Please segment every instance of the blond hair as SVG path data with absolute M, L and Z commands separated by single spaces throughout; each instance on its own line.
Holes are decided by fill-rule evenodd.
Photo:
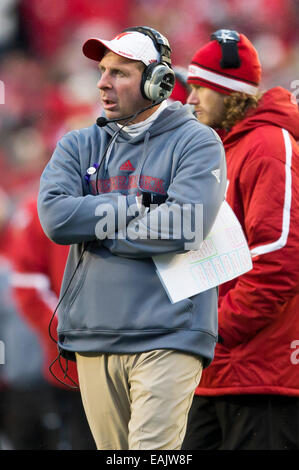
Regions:
M 238 92 L 234 92 L 224 98 L 224 102 L 225 110 L 224 119 L 222 120 L 221 127 L 225 129 L 229 129 L 233 127 L 236 123 L 242 120 L 250 109 L 253 109 L 257 107 L 262 94 L 260 92 L 256 95 L 248 95 L 244 93 Z

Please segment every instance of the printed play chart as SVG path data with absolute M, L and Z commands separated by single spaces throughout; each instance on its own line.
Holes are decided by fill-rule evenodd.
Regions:
M 243 231 L 239 222 L 234 213 L 226 201 L 224 201 L 220 209 L 211 231 L 207 237 L 202 243 L 200 249 L 193 251 L 189 251 L 183 254 L 166 254 L 153 257 L 153 260 L 156 266 L 158 275 L 172 303 L 174 303 L 204 291 L 228 281 L 252 269 L 252 262 L 250 252 Z

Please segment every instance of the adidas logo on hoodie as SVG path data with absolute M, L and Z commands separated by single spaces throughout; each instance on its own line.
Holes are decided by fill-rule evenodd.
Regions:
M 131 163 L 130 160 L 127 160 L 126 162 L 121 165 L 119 169 L 122 171 L 126 171 L 131 172 L 135 171 L 135 169 Z

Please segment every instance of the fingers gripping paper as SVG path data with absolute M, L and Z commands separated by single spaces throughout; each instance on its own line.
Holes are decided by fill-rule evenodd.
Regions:
M 189 251 L 183 254 L 166 254 L 153 257 L 153 260 L 156 266 L 158 275 L 172 303 L 174 303 L 204 291 L 228 281 L 252 269 L 252 262 L 250 252 L 243 232 L 240 224 L 234 213 L 225 200 L 222 205 L 212 228 L 208 236 L 202 243 L 200 249 L 195 251 Z

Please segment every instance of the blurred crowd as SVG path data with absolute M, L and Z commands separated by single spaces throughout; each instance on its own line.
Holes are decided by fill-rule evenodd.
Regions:
M 0 329 L 1 352 L 0 361 L 0 449 L 87 449 L 93 447 L 77 393 L 51 378 L 46 365 L 54 353 L 49 351 L 46 328 L 59 291 L 59 285 L 52 288 L 47 268 L 54 255 L 40 263 L 35 273 L 31 270 L 29 253 L 39 253 L 33 240 L 43 236 L 37 227 L 34 203 L 42 170 L 49 159 L 59 138 L 68 131 L 93 124 L 101 111 L 96 83 L 98 78 L 97 64 L 92 64 L 81 52 L 82 44 L 87 38 L 95 36 L 110 39 L 127 26 L 148 25 L 158 30 L 168 37 L 173 50 L 172 59 L 175 66 L 185 70 L 196 49 L 208 41 L 210 33 L 220 28 L 235 29 L 246 34 L 257 48 L 263 65 L 262 88 L 280 85 L 294 92 L 299 79 L 299 1 L 292 0 L 178 0 L 1 0 L 0 5 Z M 39 256 L 49 255 L 47 242 L 41 242 Z M 26 227 L 30 227 L 33 245 L 24 242 Z M 63 266 L 67 251 L 56 253 Z M 40 277 L 19 277 L 22 271 Z M 41 287 L 42 282 L 41 273 L 48 284 L 46 289 Z

